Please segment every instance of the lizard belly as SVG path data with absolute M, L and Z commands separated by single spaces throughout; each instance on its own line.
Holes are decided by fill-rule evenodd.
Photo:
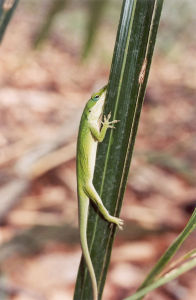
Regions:
M 94 170 L 96 158 L 96 155 L 98 142 L 93 139 L 92 139 L 90 147 L 89 155 L 89 159 L 88 161 L 91 178 L 89 179 L 93 179 Z

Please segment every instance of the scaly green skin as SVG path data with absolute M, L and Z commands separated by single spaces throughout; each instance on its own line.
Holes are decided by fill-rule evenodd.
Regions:
M 118 122 L 117 120 L 109 121 L 111 114 L 106 117 L 104 115 L 104 121 L 101 123 L 102 114 L 105 101 L 106 87 L 104 87 L 96 93 L 92 95 L 90 100 L 87 103 L 85 107 L 81 118 L 78 137 L 77 148 L 77 187 L 79 206 L 79 218 L 80 236 L 82 251 L 91 277 L 93 290 L 93 300 L 98 300 L 98 295 L 97 284 L 94 269 L 91 261 L 87 241 L 87 224 L 89 204 L 89 198 L 96 204 L 103 216 L 108 222 L 115 223 L 122 230 L 123 221 L 121 219 L 111 216 L 104 206 L 100 197 L 96 191 L 92 183 L 93 179 L 97 146 L 98 142 L 102 142 L 106 134 L 107 128 L 114 128 L 113 124 Z

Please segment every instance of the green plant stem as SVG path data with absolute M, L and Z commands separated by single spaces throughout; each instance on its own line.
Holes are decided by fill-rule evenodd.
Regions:
M 192 231 L 196 229 L 196 209 L 195 209 L 191 217 L 183 231 L 181 233 L 167 250 L 162 256 L 146 278 L 145 280 L 139 288 L 138 290 L 144 289 L 146 287 L 153 282 L 156 278 L 162 271 L 168 262 L 169 262 L 176 252 L 180 247 L 185 240 L 190 234 Z
M 124 299 L 125 300 L 137 300 L 144 296 L 151 291 L 171 281 L 175 279 L 184 273 L 190 270 L 196 266 L 196 258 L 193 258 L 193 259 L 185 263 L 176 269 L 175 269 L 168 273 L 164 276 L 158 280 L 142 289 L 137 292 L 133 295 Z

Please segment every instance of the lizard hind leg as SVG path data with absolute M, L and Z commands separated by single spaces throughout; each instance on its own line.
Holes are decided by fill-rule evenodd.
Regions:
M 119 228 L 120 229 L 122 229 L 123 224 L 123 220 L 120 220 L 122 219 L 110 215 L 108 211 L 105 207 L 99 195 L 95 189 L 92 183 L 93 182 L 89 183 L 85 186 L 85 192 L 88 197 L 96 204 L 99 210 L 105 219 L 109 222 L 116 224 Z

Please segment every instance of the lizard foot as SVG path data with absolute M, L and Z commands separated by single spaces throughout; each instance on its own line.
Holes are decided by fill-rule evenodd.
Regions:
M 123 228 L 124 221 L 122 219 L 115 217 L 111 216 L 109 221 L 112 223 L 116 224 L 121 231 Z

